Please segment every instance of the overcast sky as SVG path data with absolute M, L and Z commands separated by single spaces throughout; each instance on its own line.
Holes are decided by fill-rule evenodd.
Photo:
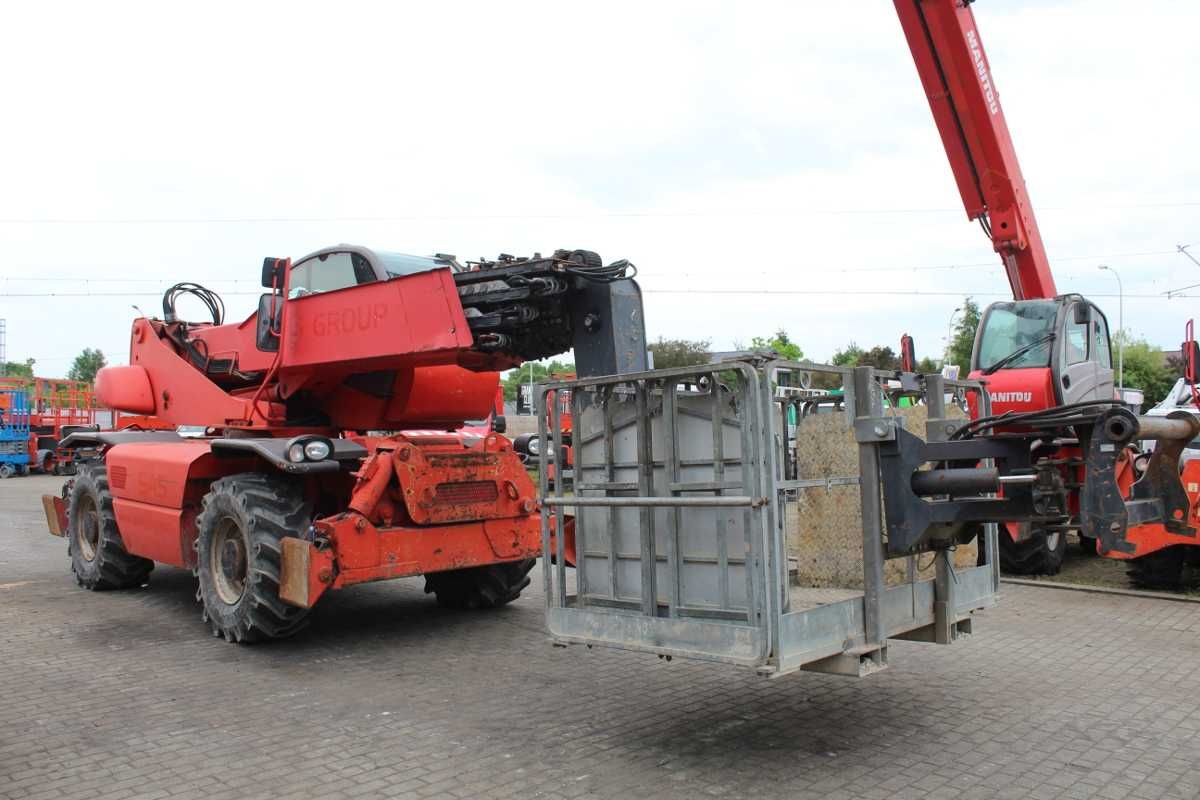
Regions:
M 224 294 L 232 320 L 252 311 L 262 257 L 300 255 L 339 241 L 419 254 L 450 252 L 465 258 L 582 247 L 638 264 L 650 337 L 709 339 L 718 350 L 783 327 L 818 361 L 848 342 L 895 345 L 904 331 L 914 336 L 919 355 L 941 356 L 950 312 L 969 294 L 986 303 L 1008 296 L 1008 284 L 986 237 L 967 222 L 891 1 L 775 3 L 249 3 L 23 3 L 7 7 L 1 60 L 7 112 L 0 127 L 0 318 L 7 318 L 9 360 L 36 358 L 39 374 L 61 375 L 81 347 L 101 347 L 113 364 L 126 361 L 133 304 L 158 315 L 162 288 L 179 280 L 196 280 Z M 1167 300 L 1163 291 L 1200 283 L 1200 268 L 1175 250 L 1189 243 L 1200 258 L 1200 4 L 1192 0 L 981 0 L 973 6 L 1060 289 L 1095 298 L 1117 326 L 1117 280 L 1097 265 L 1111 264 L 1125 282 L 1125 327 L 1159 345 L 1175 347 L 1199 297 Z

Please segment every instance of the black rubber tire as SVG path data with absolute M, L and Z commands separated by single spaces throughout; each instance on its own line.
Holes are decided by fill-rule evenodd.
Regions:
M 603 261 L 600 255 L 594 251 L 584 250 L 575 250 L 570 252 L 568 259 L 573 262 L 588 267 L 599 267 L 603 266 Z
M 143 585 L 147 580 L 154 566 L 154 561 L 127 553 L 117 526 L 105 464 L 98 463 L 81 470 L 73 485 L 67 500 L 68 529 L 67 536 L 72 568 L 77 583 L 84 588 L 95 591 L 133 588 Z
M 518 453 L 528 455 L 528 443 L 539 435 L 535 433 L 522 434 L 513 439 L 513 450 Z
M 500 607 L 517 599 L 523 590 L 530 582 L 528 575 L 537 559 L 518 561 L 426 574 L 425 593 L 436 593 L 439 606 L 452 609 L 488 609 Z
M 1095 538 L 1079 535 L 1078 550 L 1080 555 L 1087 557 L 1097 557 L 1099 554 L 1097 550 L 1097 543 Z
M 1186 545 L 1177 545 L 1159 550 L 1126 562 L 1126 570 L 1129 581 L 1135 588 L 1160 591 L 1182 591 L 1200 588 L 1200 548 Z
M 1060 572 L 1067 547 L 1067 537 L 1065 533 L 1059 532 L 1053 548 L 1049 543 L 1052 536 L 1036 534 L 1017 542 L 1002 528 L 999 537 L 1000 568 L 1003 573 L 1014 575 L 1056 575 Z
M 285 537 L 302 535 L 311 523 L 313 512 L 298 485 L 279 476 L 261 473 L 242 473 L 215 480 L 203 500 L 201 512 L 197 518 L 197 598 L 203 606 L 202 619 L 209 623 L 214 635 L 232 643 L 249 643 L 292 636 L 306 626 L 309 610 L 290 605 L 279 598 L 281 551 L 280 540 Z M 241 551 L 234 571 L 242 573 L 238 593 L 223 576 L 219 550 L 227 543 Z

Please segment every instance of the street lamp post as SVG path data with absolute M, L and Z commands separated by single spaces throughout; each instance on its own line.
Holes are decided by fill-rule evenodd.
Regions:
M 952 335 L 954 316 L 963 309 L 960 307 L 956 307 L 951 313 L 948 323 L 944 364 L 944 365 L 949 363 L 950 354 L 952 343 L 953 333 Z
M 1117 280 L 1119 291 L 1118 343 L 1118 389 L 1123 391 L 1123 345 L 1124 341 L 1123 328 L 1123 285 L 1118 272 L 1114 269 L 1107 265 L 1100 265 L 1099 269 L 1111 272 Z

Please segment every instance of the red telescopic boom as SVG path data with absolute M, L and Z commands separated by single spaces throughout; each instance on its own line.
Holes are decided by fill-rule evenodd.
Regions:
M 1056 297 L 1056 288 L 1000 102 L 970 6 L 971 0 L 895 0 L 895 5 L 957 183 L 969 220 L 979 220 L 1002 258 L 1015 300 Z

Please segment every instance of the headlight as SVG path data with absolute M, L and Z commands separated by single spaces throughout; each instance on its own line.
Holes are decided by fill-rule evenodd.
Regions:
M 315 461 L 322 461 L 329 457 L 332 448 L 328 442 L 320 440 L 313 440 L 306 443 L 303 448 L 303 455 L 309 459 Z
M 533 437 L 528 441 L 527 447 L 529 455 L 534 456 L 538 456 L 540 453 L 540 437 Z
M 288 447 L 287 456 L 290 461 L 296 463 L 303 462 L 305 459 L 305 447 L 303 443 L 294 443 Z

